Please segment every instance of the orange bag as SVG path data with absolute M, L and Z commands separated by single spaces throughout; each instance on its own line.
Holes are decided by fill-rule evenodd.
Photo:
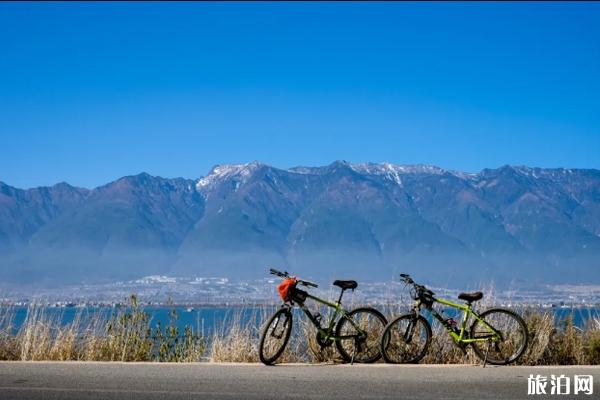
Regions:
M 284 279 L 278 286 L 278 291 L 283 301 L 289 301 L 290 291 L 294 289 L 297 283 L 296 278 L 292 277 L 290 278 Z

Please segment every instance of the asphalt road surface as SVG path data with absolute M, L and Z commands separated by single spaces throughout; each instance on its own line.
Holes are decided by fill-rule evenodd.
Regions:
M 180 364 L 135 363 L 19 362 L 0 362 L 0 399 L 75 399 L 79 400 L 96 399 L 278 399 L 462 399 L 600 398 L 600 367 L 506 367 L 406 365 L 281 365 L 270 367 L 253 364 L 218 364 L 202 363 Z M 571 383 L 571 396 L 527 396 L 529 374 L 546 376 L 563 374 L 573 380 L 575 375 L 592 375 L 595 380 L 593 395 L 578 394 L 574 397 Z M 550 393 L 549 383 L 546 391 Z

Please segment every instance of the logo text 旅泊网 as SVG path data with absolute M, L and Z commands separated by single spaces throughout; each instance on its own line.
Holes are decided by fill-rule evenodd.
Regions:
M 563 374 L 559 375 L 552 374 L 548 376 L 539 374 L 535 375 L 531 374 L 528 378 L 528 395 L 579 395 L 577 394 L 589 395 L 593 395 L 593 375 L 574 375 L 572 378 Z

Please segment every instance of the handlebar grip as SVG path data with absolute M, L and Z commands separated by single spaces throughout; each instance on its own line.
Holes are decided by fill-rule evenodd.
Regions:
M 276 275 L 282 277 L 284 277 L 288 275 L 287 272 L 285 273 L 282 272 L 273 268 L 270 268 L 270 274 Z

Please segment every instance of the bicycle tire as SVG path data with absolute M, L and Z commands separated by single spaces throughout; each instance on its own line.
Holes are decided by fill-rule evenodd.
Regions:
M 343 340 L 335 340 L 337 349 L 342 358 L 346 362 L 369 363 L 373 363 L 381 358 L 381 353 L 379 349 L 379 337 L 387 323 L 385 316 L 377 310 L 369 307 L 363 307 L 352 310 L 348 314 L 349 317 L 355 318 L 360 314 L 359 319 L 368 316 L 370 316 L 376 325 L 366 327 L 367 333 L 367 338 L 361 339 L 361 343 L 366 343 L 367 352 L 362 352 L 351 355 L 344 347 Z M 349 326 L 354 330 L 348 319 L 342 317 L 337 323 L 335 331 L 335 335 L 338 337 L 342 336 L 344 327 Z M 348 342 L 355 339 L 347 339 L 345 342 Z M 357 322 L 360 324 L 360 320 Z
M 403 363 L 418 363 L 426 354 L 431 342 L 432 334 L 431 324 L 421 315 L 416 316 L 411 313 L 402 315 L 390 322 L 385 328 L 380 340 L 381 353 L 386 363 L 400 364 Z M 421 326 L 423 329 L 418 328 L 419 333 L 423 333 L 425 335 L 423 344 L 415 347 L 414 355 L 406 355 L 407 351 L 401 351 L 404 355 L 400 357 L 396 357 L 392 356 L 392 351 L 397 348 L 399 349 L 403 342 L 408 345 L 412 341 L 415 330 L 411 327 L 411 323 L 415 326 Z M 408 340 L 404 338 L 412 328 L 411 336 Z M 395 330 L 403 334 L 399 337 L 395 334 Z M 402 326 L 406 323 L 406 327 Z
M 526 323 L 520 315 L 511 310 L 500 308 L 491 308 L 480 314 L 480 317 L 493 327 L 503 333 L 503 327 L 494 325 L 498 323 L 490 316 L 494 315 L 498 316 L 502 314 L 512 320 L 521 331 L 517 333 L 521 338 L 521 343 L 514 347 L 517 349 L 511 353 L 508 357 L 494 358 L 494 354 L 499 353 L 499 346 L 496 344 L 494 351 L 490 353 L 484 348 L 480 348 L 480 342 L 475 342 L 471 344 L 476 355 L 482 360 L 486 360 L 485 362 L 496 365 L 504 365 L 512 363 L 519 359 L 524 353 L 528 345 L 528 331 Z M 476 338 L 481 334 L 477 332 L 478 326 L 484 326 L 480 321 L 476 320 L 472 324 L 470 332 L 471 338 Z M 504 335 L 504 339 L 501 343 L 506 346 L 506 339 L 508 336 Z M 488 332 L 490 331 L 486 328 Z
M 266 365 L 273 365 L 276 361 L 283 353 L 288 342 L 291 334 L 293 319 L 290 309 L 286 307 L 282 307 L 273 314 L 265 326 L 262 333 L 259 346 L 259 357 L 261 362 Z M 283 331 L 280 339 L 283 339 L 277 346 L 273 355 L 265 355 L 266 349 L 268 346 L 266 344 L 266 340 L 269 336 L 273 336 L 269 329 L 273 328 L 276 329 L 280 322 L 279 318 L 283 316 L 285 318 L 283 325 Z M 272 324 L 276 321 L 275 325 Z

